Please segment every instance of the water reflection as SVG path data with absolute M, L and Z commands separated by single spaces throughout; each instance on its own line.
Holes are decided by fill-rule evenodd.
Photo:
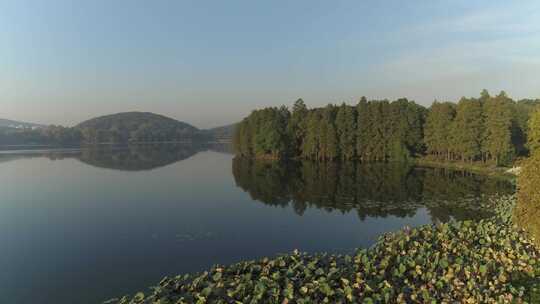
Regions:
M 320 163 L 307 161 L 289 162 L 258 161 L 240 158 L 234 158 L 233 163 L 233 173 L 237 186 L 250 194 L 251 198 L 267 205 L 280 206 L 292 206 L 297 215 L 302 215 L 307 208 L 315 208 L 346 213 L 354 211 L 361 220 L 371 217 L 386 217 L 390 215 L 401 217 L 412 217 L 421 206 L 427 208 L 433 222 L 447 221 L 453 218 L 458 220 L 490 217 L 491 212 L 482 208 L 481 203 L 488 199 L 490 195 L 498 193 L 504 194 L 513 192 L 513 187 L 510 183 L 464 172 L 443 169 L 421 168 L 404 163 L 380 163 L 362 164 L 351 162 L 329 163 Z
M 133 146 L 119 148 L 117 147 L 109 147 L 97 149 L 84 149 L 77 158 L 84 163 L 96 167 L 126 171 L 132 171 L 151 170 L 156 168 L 163 167 L 176 162 L 184 160 L 205 149 L 205 147 L 200 145 L 137 145 Z
M 460 172 L 412 167 L 405 164 L 377 164 L 292 162 L 287 164 L 233 159 L 233 155 L 208 151 L 228 152 L 227 146 L 205 145 L 141 145 L 126 147 L 101 147 L 97 149 L 76 149 L 57 151 L 29 151 L 25 154 L 0 155 L 0 241 L 3 245 L 0 263 L 0 303 L 17 303 L 94 304 L 122 294 L 131 294 L 159 281 L 165 275 L 203 271 L 215 264 L 224 265 L 240 261 L 272 256 L 297 249 L 309 252 L 351 253 L 355 248 L 366 248 L 373 245 L 380 235 L 407 226 L 414 227 L 451 218 L 465 218 L 484 214 L 475 209 L 486 195 L 496 192 L 511 192 L 511 185 Z
M 207 151 L 214 151 L 224 153 L 231 153 L 230 145 L 215 143 L 195 143 L 191 144 L 139 144 L 119 146 L 115 145 L 89 146 L 90 147 L 79 148 L 48 150 L 20 150 L 4 151 L 0 153 L 0 163 L 26 158 L 45 157 L 51 160 L 58 160 L 74 158 L 86 164 L 94 167 L 124 171 L 142 171 L 151 170 L 169 165 L 187 159 L 200 152 Z

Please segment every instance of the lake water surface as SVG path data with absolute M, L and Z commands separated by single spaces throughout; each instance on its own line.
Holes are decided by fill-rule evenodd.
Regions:
M 401 228 L 456 219 L 476 219 L 489 216 L 489 211 L 478 209 L 479 202 L 496 193 L 507 193 L 513 191 L 511 184 L 462 172 L 414 167 L 402 164 L 313 163 L 309 162 L 279 163 L 236 159 L 223 147 L 165 145 L 75 150 L 61 152 L 33 151 L 0 154 L 0 242 L 2 249 L 0 260 L 0 303 L 24 304 L 31 303 L 99 303 L 110 298 L 142 290 L 156 283 L 165 275 L 202 271 L 214 264 L 226 264 L 299 250 L 310 252 L 352 252 L 355 248 L 371 246 L 381 234 Z

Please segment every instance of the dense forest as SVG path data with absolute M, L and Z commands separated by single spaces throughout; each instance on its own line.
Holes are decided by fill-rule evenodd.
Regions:
M 62 146 L 77 145 L 81 143 L 82 137 L 80 130 L 73 128 L 52 125 L 44 128 L 23 128 L 23 129 L 4 127 L 0 127 L 0 145 L 58 145 Z
M 421 156 L 429 156 L 440 160 L 479 161 L 495 163 L 499 165 L 511 163 L 516 156 L 527 154 L 529 146 L 533 148 L 540 145 L 540 113 L 528 120 L 539 104 L 540 100 L 526 100 L 514 101 L 504 92 L 492 97 L 485 89 L 479 98 L 463 98 L 457 103 L 435 101 L 429 109 L 403 98 L 391 102 L 387 100 L 367 100 L 364 96 L 355 107 L 347 104 L 335 105 L 330 104 L 321 108 L 308 109 L 302 99 L 297 100 L 291 110 L 284 106 L 255 110 L 237 126 L 233 140 L 235 152 L 239 156 L 276 159 L 289 158 L 300 158 L 316 160 L 332 160 L 336 159 L 370 161 L 396 161 Z

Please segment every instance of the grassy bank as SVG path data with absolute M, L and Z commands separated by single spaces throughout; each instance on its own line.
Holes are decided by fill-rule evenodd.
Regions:
M 499 178 L 507 180 L 515 180 L 515 175 L 506 172 L 511 168 L 505 167 L 501 167 L 490 164 L 484 164 L 480 162 L 467 163 L 465 162 L 443 162 L 427 158 L 416 158 L 412 161 L 418 166 L 437 168 L 445 168 L 455 170 L 460 170 L 492 177 L 495 178 Z
M 496 217 L 478 222 L 466 221 L 424 226 L 383 235 L 372 248 L 358 251 L 352 255 L 308 254 L 296 252 L 274 258 L 243 262 L 228 266 L 216 266 L 204 273 L 165 278 L 147 294 L 139 293 L 132 297 L 113 299 L 108 303 L 161 303 L 299 303 L 521 303 L 539 303 L 540 299 L 534 290 L 540 273 L 540 253 L 524 233 L 513 226 L 510 219 L 515 200 L 514 196 L 493 199 L 491 207 L 497 211 Z
M 511 181 L 515 180 L 516 175 L 506 172 L 512 168 L 506 167 L 496 166 L 490 163 L 474 162 L 443 161 L 436 160 L 428 157 L 418 157 L 416 158 L 408 158 L 406 161 L 422 167 L 438 168 L 442 168 L 469 172 L 486 176 L 503 179 Z M 274 161 L 280 160 L 280 157 L 269 155 L 264 155 L 262 156 L 252 157 L 253 160 Z M 294 158 L 284 158 L 287 160 L 301 161 L 303 158 L 296 157 Z

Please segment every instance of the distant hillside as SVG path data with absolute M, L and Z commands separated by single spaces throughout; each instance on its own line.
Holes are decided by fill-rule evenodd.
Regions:
M 196 139 L 202 139 L 203 133 L 198 129 L 191 125 L 165 116 L 147 112 L 126 112 L 94 118 L 83 122 L 76 126 L 82 133 L 84 141 L 92 143 L 111 143 L 134 142 L 153 142 L 176 141 L 190 141 Z
M 36 128 L 42 128 L 46 127 L 45 125 L 33 123 L 23 122 L 5 119 L 0 119 L 0 127 L 15 128 L 20 129 L 24 129 L 31 128 L 29 129 Z
M 156 143 L 161 142 L 216 142 L 227 143 L 231 141 L 236 123 L 229 125 L 206 130 L 201 130 L 187 123 L 168 117 L 148 112 L 124 112 L 90 119 L 70 128 L 59 126 L 46 126 L 38 124 L 19 122 L 0 118 L 0 146 L 13 145 L 72 145 L 104 143 L 115 144 L 150 142 Z
M 203 131 L 207 133 L 215 140 L 218 141 L 232 141 L 233 136 L 235 128 L 236 128 L 237 124 L 235 123 L 236 124 L 232 124 L 205 130 Z

